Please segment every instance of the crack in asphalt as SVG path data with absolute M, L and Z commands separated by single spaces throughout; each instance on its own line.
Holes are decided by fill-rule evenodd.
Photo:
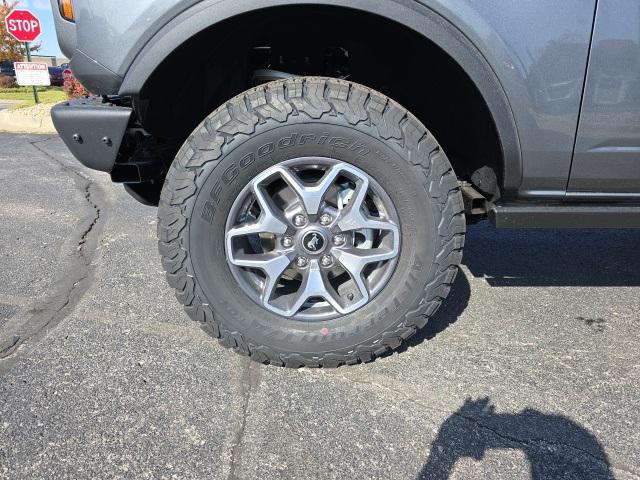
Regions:
M 355 378 L 351 378 L 341 373 L 329 373 L 322 370 L 318 370 L 313 372 L 318 373 L 337 378 L 347 382 L 376 387 L 400 396 L 406 400 L 420 407 L 434 410 L 447 415 L 453 415 L 466 421 L 474 424 L 479 428 L 489 432 L 508 442 L 523 445 L 533 446 L 541 450 L 545 450 L 549 447 L 561 447 L 583 453 L 598 463 L 611 468 L 625 472 L 639 479 L 640 475 L 632 470 L 628 467 L 615 464 L 575 445 L 559 442 L 550 441 L 542 438 L 531 440 L 523 439 L 505 434 L 483 423 L 477 418 L 450 411 L 435 407 L 433 404 L 425 404 L 406 394 L 405 391 L 372 379 Z
M 242 453 L 242 441 L 245 433 L 250 399 L 252 392 L 259 386 L 261 379 L 261 365 L 250 359 L 242 358 L 245 363 L 239 382 L 240 392 L 242 398 L 240 426 L 235 433 L 231 447 L 231 457 L 229 474 L 226 480 L 236 480 L 239 478 L 236 473 L 241 464 Z
M 32 147 L 59 166 L 61 170 L 72 178 L 76 187 L 82 194 L 88 206 L 88 212 L 79 222 L 74 232 L 63 248 L 71 250 L 63 253 L 65 260 L 59 274 L 52 284 L 52 289 L 39 304 L 32 307 L 28 312 L 32 315 L 24 322 L 11 325 L 8 332 L 3 335 L 4 339 L 0 339 L 0 371 L 9 368 L 17 352 L 27 349 L 27 345 L 33 346 L 60 323 L 72 310 L 91 284 L 93 273 L 92 259 L 96 249 L 104 220 L 104 210 L 100 205 L 104 202 L 101 190 L 90 177 L 77 168 L 62 161 L 39 145 L 58 137 L 49 137 L 44 140 L 28 141 Z

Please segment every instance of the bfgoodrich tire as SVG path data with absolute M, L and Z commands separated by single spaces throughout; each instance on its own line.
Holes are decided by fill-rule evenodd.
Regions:
M 249 90 L 217 109 L 197 127 L 178 153 L 167 176 L 160 200 L 158 232 L 160 251 L 169 282 L 188 314 L 223 344 L 260 362 L 292 367 L 307 366 L 331 367 L 369 361 L 398 346 L 426 324 L 447 296 L 461 260 L 465 229 L 462 199 L 455 174 L 437 141 L 413 115 L 384 95 L 360 85 L 335 79 L 311 77 L 274 82 Z M 269 282 L 276 275 L 246 260 L 272 261 L 285 255 L 282 278 Z M 354 268 L 345 260 L 382 252 L 381 261 Z M 312 274 L 325 279 L 325 297 L 309 286 Z M 326 179 L 326 197 L 311 196 Z M 272 210 L 274 227 L 267 226 L 266 214 Z

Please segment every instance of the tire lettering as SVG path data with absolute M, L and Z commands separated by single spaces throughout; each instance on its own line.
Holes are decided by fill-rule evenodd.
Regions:
M 251 165 L 255 160 L 255 155 L 252 153 L 250 153 L 246 155 L 240 160 L 240 167 L 243 169 Z
M 201 217 L 204 220 L 208 223 L 211 224 L 213 223 L 213 219 L 215 214 L 216 208 L 211 202 L 206 202 L 203 207 Z
M 356 141 L 357 142 L 353 142 L 353 143 L 349 148 L 350 151 L 354 151 L 358 153 L 363 156 L 367 155 L 371 152 L 370 151 L 369 149 L 365 147 L 365 145 L 361 143 Z
M 275 148 L 274 142 L 270 142 L 260 147 L 257 151 L 259 157 L 262 157 L 270 154 L 274 152 Z
M 238 178 L 240 171 L 249 167 L 255 163 L 256 158 L 260 158 L 273 154 L 276 149 L 281 150 L 290 148 L 296 145 L 303 146 L 312 142 L 318 145 L 327 144 L 335 148 L 347 149 L 358 153 L 362 156 L 368 155 L 372 152 L 365 144 L 348 138 L 332 136 L 324 132 L 319 138 L 314 134 L 300 134 L 295 132 L 274 142 L 267 143 L 259 147 L 255 152 L 251 152 L 243 156 L 240 160 L 226 168 L 219 181 L 214 184 L 209 193 L 210 201 L 206 202 L 202 208 L 201 218 L 208 223 L 212 224 L 225 186 L 230 184 Z M 420 266 L 412 265 L 414 270 L 422 268 Z M 385 155 L 376 151 L 378 155 Z
M 304 134 L 300 136 L 299 146 L 300 145 L 305 145 L 307 142 L 307 140 L 313 141 L 316 137 L 315 134 Z
M 412 267 L 411 265 L 412 270 L 416 271 L 420 271 L 423 270 L 424 266 L 419 258 L 416 256 L 413 260 Z
M 345 148 L 345 149 L 349 147 L 349 142 L 344 139 L 345 138 L 337 137 L 333 137 L 329 140 L 328 144 L 334 147 L 339 148 Z
M 298 134 L 294 132 L 291 136 L 280 139 L 278 143 L 278 148 L 281 149 L 288 148 L 294 146 L 296 143 Z
M 222 190 L 222 187 L 219 181 L 216 181 L 216 182 L 211 190 L 209 195 L 211 199 L 216 203 L 214 204 L 218 204 L 220 200 L 220 194 Z
M 222 176 L 223 181 L 228 185 L 230 183 L 239 175 L 239 171 L 236 165 L 232 165 L 226 169 Z

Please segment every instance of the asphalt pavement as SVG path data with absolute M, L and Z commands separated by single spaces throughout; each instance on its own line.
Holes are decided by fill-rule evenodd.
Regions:
M 448 301 L 425 331 L 398 352 L 370 364 L 334 369 L 287 369 L 258 365 L 218 345 L 185 315 L 165 282 L 155 244 L 156 209 L 138 204 L 104 174 L 88 171 L 72 159 L 58 137 L 0 134 L 0 478 L 21 479 L 63 478 L 334 479 L 501 478 L 640 479 L 640 230 L 601 230 L 497 231 L 485 221 L 469 227 L 463 267 Z

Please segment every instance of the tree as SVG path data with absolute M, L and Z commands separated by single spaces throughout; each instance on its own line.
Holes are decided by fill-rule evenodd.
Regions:
M 10 1 L 4 0 L 0 6 L 0 61 L 11 61 L 9 62 L 23 61 L 25 56 L 25 51 L 23 43 L 19 42 L 12 37 L 6 30 L 5 18 L 12 10 L 18 6 L 18 1 L 16 0 Z M 30 48 L 32 52 L 39 50 L 41 44 L 30 44 Z

